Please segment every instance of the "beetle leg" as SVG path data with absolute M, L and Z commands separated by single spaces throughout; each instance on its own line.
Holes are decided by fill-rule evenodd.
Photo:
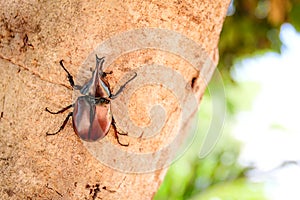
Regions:
M 59 62 L 61 66 L 67 74 L 68 79 L 70 84 L 72 88 L 79 90 L 83 87 L 82 86 L 76 85 L 75 85 L 73 77 L 64 66 L 63 61 L 64 60 L 60 60 L 60 62 Z
M 116 123 L 113 117 L 112 118 L 112 126 L 114 130 L 115 136 L 118 142 L 121 146 L 129 146 L 129 143 L 125 144 L 121 143 L 119 139 L 119 135 L 128 135 L 128 133 L 121 133 L 117 131 Z
M 50 111 L 46 106 L 46 109 L 45 110 L 50 113 L 53 114 L 57 114 L 62 113 L 67 110 L 71 108 L 72 106 L 73 108 L 73 104 L 72 104 L 70 105 L 69 105 L 66 107 L 56 112 Z
M 55 135 L 59 133 L 59 132 L 63 130 L 67 123 L 69 119 L 73 114 L 73 112 L 70 112 L 66 118 L 65 119 L 63 123 L 58 131 L 54 133 L 49 133 L 47 132 L 46 134 L 47 136 L 51 135 Z
M 109 72 L 102 72 L 102 73 L 101 77 L 104 78 L 108 75 L 106 74 L 112 74 L 114 72 L 111 71 Z
M 129 82 L 131 82 L 135 77 L 136 79 L 137 73 L 135 72 L 134 76 L 128 80 L 125 84 L 121 86 L 119 90 L 114 94 L 111 94 L 109 98 L 111 99 L 115 99 L 123 90 Z
M 114 128 L 119 135 L 128 135 L 128 133 L 122 133 L 118 132 L 116 127 L 116 123 L 113 117 L 112 118 L 112 124 Z

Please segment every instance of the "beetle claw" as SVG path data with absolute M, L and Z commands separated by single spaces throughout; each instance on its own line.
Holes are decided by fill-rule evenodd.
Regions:
M 59 131 L 58 131 L 54 133 L 52 133 L 46 132 L 46 136 L 54 135 L 58 134 Z
M 50 111 L 46 106 L 45 111 L 46 111 L 52 114 L 58 114 L 56 112 Z
M 128 136 L 128 135 L 127 131 L 126 133 L 117 132 L 117 134 L 121 135 L 125 135 Z
M 120 135 L 124 136 L 122 135 L 128 136 L 128 133 L 122 133 L 118 132 L 116 128 L 115 125 L 113 125 L 115 128 L 114 127 L 115 136 L 117 140 L 118 143 L 122 146 L 129 146 L 129 143 L 125 144 L 121 143 L 119 139 L 119 135 Z
M 122 146 L 129 146 L 129 143 L 125 144 L 124 144 L 119 141 L 119 137 L 117 137 L 117 139 L 118 143 Z

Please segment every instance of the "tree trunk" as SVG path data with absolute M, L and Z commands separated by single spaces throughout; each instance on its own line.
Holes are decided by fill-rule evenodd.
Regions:
M 214 1 L 207 0 L 195 1 L 170 1 L 166 3 L 159 1 L 22 1 L 7 1 L 1 0 L 0 31 L 0 109 L 1 113 L 0 124 L 0 171 L 2 179 L 0 183 L 0 196 L 5 199 L 152 199 L 163 179 L 168 166 L 174 159 L 175 149 L 188 137 L 186 124 L 197 110 L 197 106 L 188 107 L 188 114 L 182 114 L 186 106 L 194 103 L 198 104 L 218 61 L 218 40 L 229 2 L 220 0 Z M 75 82 L 83 84 L 84 71 L 88 73 L 95 67 L 95 53 L 100 57 L 105 56 L 105 72 L 113 71 L 106 78 L 113 93 L 136 72 L 138 77 L 129 83 L 119 97 L 111 101 L 111 109 L 119 131 L 128 133 L 128 136 L 119 135 L 120 142 L 124 144 L 128 142 L 128 147 L 118 145 L 112 128 L 104 139 L 94 142 L 83 142 L 75 133 L 70 119 L 63 131 L 53 136 L 46 136 L 46 132 L 54 132 L 60 127 L 68 112 L 58 115 L 52 115 L 45 111 L 46 107 L 56 111 L 74 102 L 72 89 L 69 85 L 65 72 L 59 65 L 59 60 L 64 59 L 64 65 L 75 78 Z M 195 102 L 190 103 L 188 98 L 181 99 L 181 93 L 190 95 L 192 90 Z M 185 82 L 187 87 L 182 87 L 181 81 Z M 163 149 L 167 145 L 172 147 Z

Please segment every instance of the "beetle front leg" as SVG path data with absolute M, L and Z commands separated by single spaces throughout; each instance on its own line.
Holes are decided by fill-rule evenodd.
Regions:
M 55 135 L 59 133 L 59 132 L 63 130 L 67 123 L 69 119 L 73 114 L 73 112 L 70 112 L 66 118 L 65 119 L 63 123 L 58 131 L 54 133 L 49 133 L 47 132 L 46 134 L 47 136 L 51 135 Z
M 116 125 L 116 123 L 113 117 L 112 118 L 112 123 L 111 123 L 113 127 L 116 139 L 117 139 L 118 143 L 122 146 L 129 146 L 129 143 L 125 144 L 121 143 L 119 139 L 119 135 L 128 135 L 128 133 L 122 133 L 118 132 Z
M 109 98 L 111 99 L 115 99 L 124 89 L 129 82 L 131 82 L 135 77 L 136 79 L 137 74 L 135 71 L 135 75 L 130 79 L 123 85 L 122 85 L 118 91 L 114 94 L 111 94 Z
M 101 77 L 104 78 L 109 74 L 110 74 L 114 73 L 111 71 L 109 72 L 102 72 L 102 73 Z
M 82 87 L 83 86 L 75 85 L 73 77 L 64 66 L 63 61 L 64 60 L 60 60 L 60 62 L 59 62 L 61 66 L 67 74 L 68 79 L 71 86 L 73 88 L 77 90 L 80 90 Z

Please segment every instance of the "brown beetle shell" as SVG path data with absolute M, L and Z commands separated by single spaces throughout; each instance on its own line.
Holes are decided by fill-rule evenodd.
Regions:
M 77 100 L 74 106 L 73 117 L 73 126 L 75 131 L 82 140 L 89 141 L 95 141 L 104 137 L 105 137 L 108 132 L 111 125 L 112 120 L 112 116 L 110 107 L 110 103 L 101 103 L 97 104 L 87 96 L 80 96 Z

